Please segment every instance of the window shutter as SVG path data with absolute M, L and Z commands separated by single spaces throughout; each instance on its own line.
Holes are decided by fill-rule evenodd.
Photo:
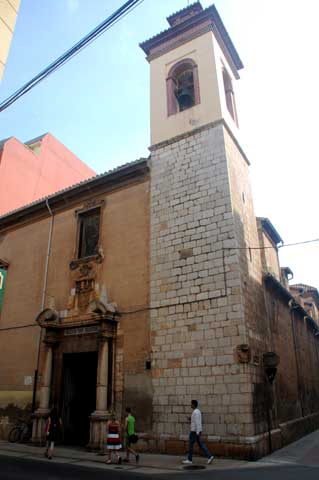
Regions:
M 3 301 L 5 287 L 7 271 L 4 269 L 0 268 L 0 312 L 1 312 Z

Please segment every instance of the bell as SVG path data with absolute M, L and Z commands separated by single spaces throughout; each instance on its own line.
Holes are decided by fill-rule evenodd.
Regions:
M 187 87 L 184 87 L 176 91 L 176 97 L 179 104 L 180 110 L 183 110 L 192 107 L 194 104 L 194 97 L 192 89 L 191 89 Z

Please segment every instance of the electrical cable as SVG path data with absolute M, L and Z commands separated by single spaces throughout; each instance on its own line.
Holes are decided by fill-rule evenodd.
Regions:
M 90 44 L 114 25 L 145 0 L 129 0 L 105 20 L 79 41 L 33 78 L 1 103 L 0 104 L 0 112 L 3 111 L 15 102 L 51 74 L 60 68 L 83 49 Z
M 167 305 L 155 307 L 142 307 L 135 310 L 130 310 L 119 312 L 117 312 L 121 315 L 125 315 L 143 312 L 143 311 L 147 311 L 156 310 L 160 308 L 164 308 L 174 306 L 182 305 L 185 303 L 191 303 L 198 302 L 198 300 L 194 300 L 189 302 L 189 301 L 181 303 L 171 305 Z M 275 248 L 271 246 L 267 247 L 227 247 L 222 249 L 223 251 L 228 250 L 262 250 L 271 248 Z M 319 239 L 313 239 L 309 240 L 287 244 L 284 244 L 278 247 L 279 248 L 295 246 L 317 242 L 319 242 Z M 0 331 L 32 327 L 36 326 L 38 324 L 27 324 L 27 325 L 8 327 L 0 328 Z M 221 298 L 226 296 L 223 294 L 219 296 L 210 297 L 204 300 L 204 301 Z
M 225 247 L 222 249 L 227 250 L 261 250 L 271 249 L 275 248 L 272 246 L 267 246 L 255 247 L 248 246 L 246 247 Z M 278 249 L 288 247 L 295 246 L 312 243 L 319 242 L 319 238 L 315 239 L 313 239 L 304 241 L 286 244 L 278 245 L 277 247 Z

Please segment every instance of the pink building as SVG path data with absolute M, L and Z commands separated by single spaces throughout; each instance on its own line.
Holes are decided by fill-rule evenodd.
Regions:
M 53 193 L 96 175 L 94 171 L 84 163 L 61 143 L 49 132 L 39 137 L 24 143 L 13 137 L 0 142 L 0 216 Z

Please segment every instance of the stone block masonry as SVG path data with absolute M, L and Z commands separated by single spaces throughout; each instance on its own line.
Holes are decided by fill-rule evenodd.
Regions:
M 251 412 L 250 372 L 236 360 L 235 351 L 237 345 L 247 343 L 240 261 L 237 249 L 237 236 L 231 196 L 231 190 L 225 143 L 225 126 L 219 122 L 151 148 L 151 329 L 153 380 L 153 432 L 157 435 L 184 438 L 189 429 L 190 402 L 192 398 L 198 399 L 203 413 L 205 435 L 230 438 L 235 442 L 241 436 L 254 435 L 254 427 Z

